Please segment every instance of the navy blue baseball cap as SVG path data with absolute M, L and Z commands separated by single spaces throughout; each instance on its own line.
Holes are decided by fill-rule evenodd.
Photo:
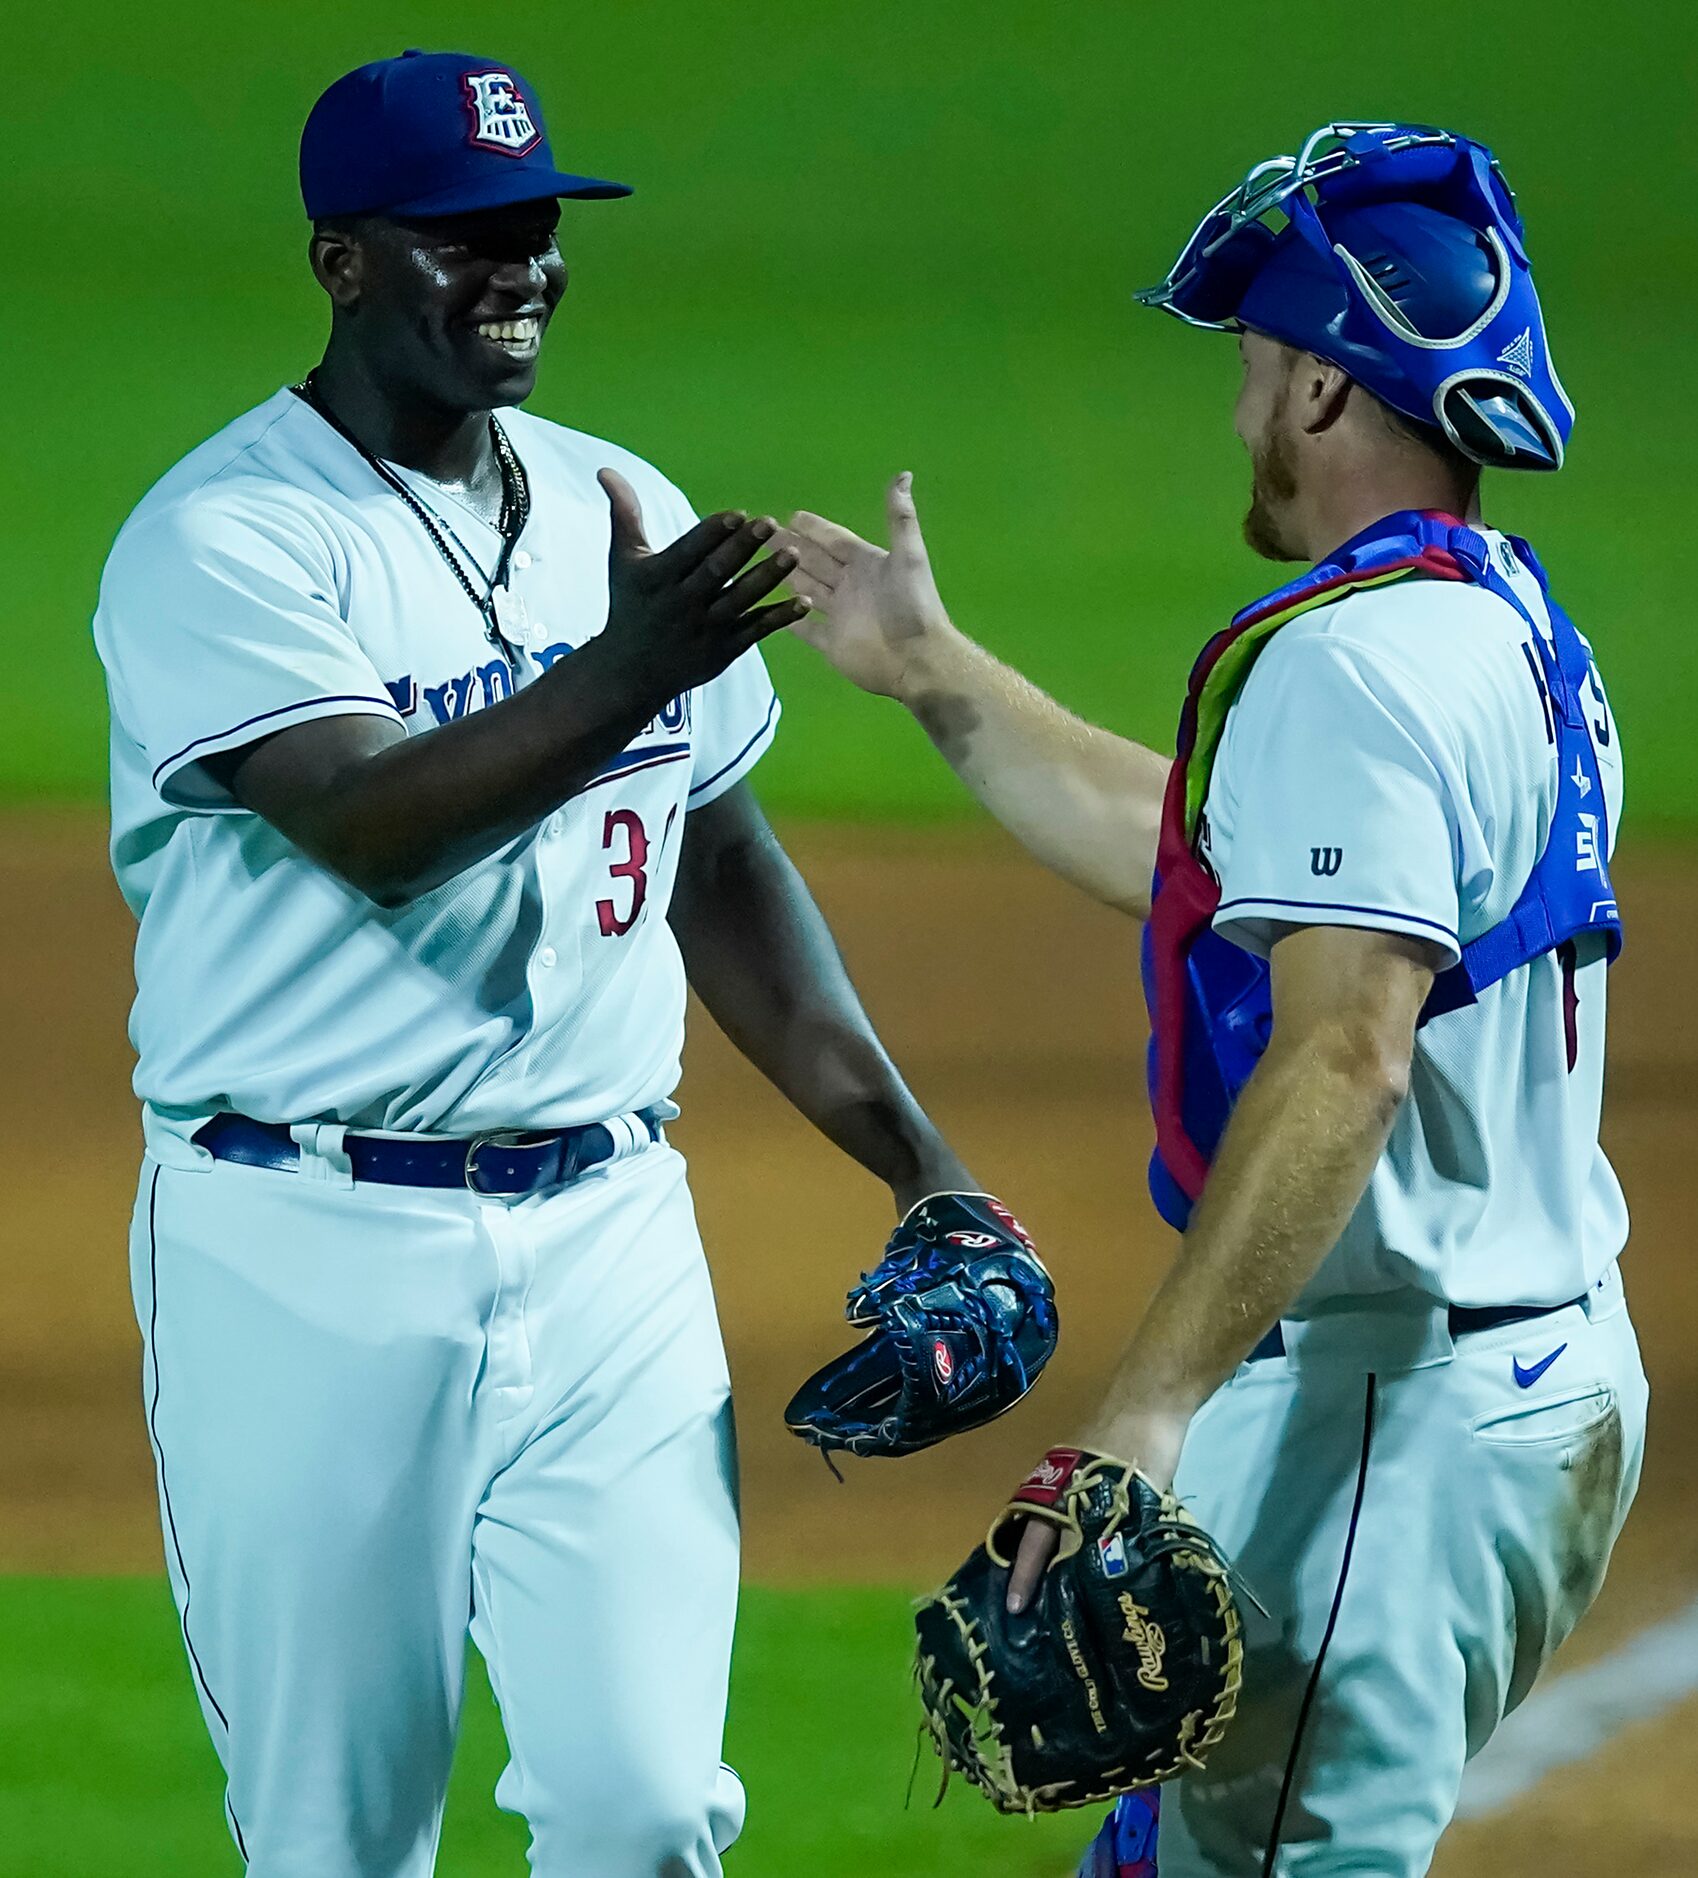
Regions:
M 362 66 L 334 82 L 316 102 L 302 131 L 299 184 L 310 219 L 369 213 L 399 218 L 448 216 L 546 198 L 610 199 L 632 193 L 628 185 L 557 170 L 536 93 L 511 67 L 465 54 L 413 51 Z

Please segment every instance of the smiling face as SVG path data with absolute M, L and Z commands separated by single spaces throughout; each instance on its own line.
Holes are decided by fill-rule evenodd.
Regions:
M 374 216 L 315 229 L 312 245 L 313 270 L 333 301 L 338 336 L 361 354 L 371 377 L 401 395 L 414 397 L 443 410 L 469 413 L 522 403 L 534 388 L 541 340 L 567 285 L 567 271 L 556 241 L 560 204 L 547 199 L 441 219 L 405 223 Z

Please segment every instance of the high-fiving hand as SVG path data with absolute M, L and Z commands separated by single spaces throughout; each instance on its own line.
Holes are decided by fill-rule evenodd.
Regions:
M 628 660 L 641 685 L 662 700 L 709 681 L 765 636 L 805 618 L 811 605 L 808 597 L 758 605 L 791 575 L 800 557 L 788 544 L 752 567 L 745 564 L 780 532 L 775 520 L 734 511 L 712 514 L 665 548 L 653 551 L 647 542 L 638 498 L 623 475 L 604 468 L 597 477 L 609 500 L 611 527 L 607 637 Z
M 779 537 L 781 548 L 796 554 L 799 582 L 807 588 L 817 612 L 795 623 L 794 631 L 855 684 L 867 691 L 901 699 L 921 646 L 954 630 L 938 593 L 912 495 L 910 474 L 895 477 L 886 496 L 891 549 L 880 549 L 849 530 L 810 512 L 798 512 Z

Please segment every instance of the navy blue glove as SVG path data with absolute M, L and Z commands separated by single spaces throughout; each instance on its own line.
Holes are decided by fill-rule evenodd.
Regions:
M 826 1451 L 892 1456 L 912 1453 L 991 1420 L 1012 1407 L 1029 1391 L 1056 1347 L 1058 1322 L 1052 1282 L 1022 1226 L 1000 1201 L 983 1194 L 939 1194 L 916 1204 L 892 1235 L 880 1264 L 848 1294 L 848 1322 L 869 1332 L 867 1338 L 806 1381 L 785 1412 L 793 1433 Z

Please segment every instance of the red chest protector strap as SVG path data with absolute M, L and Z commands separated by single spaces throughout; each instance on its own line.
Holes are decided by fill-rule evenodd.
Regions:
M 1152 1022 L 1150 1090 L 1160 1163 L 1188 1202 L 1200 1196 L 1208 1170 L 1208 1155 L 1190 1136 L 1184 1114 L 1188 972 L 1192 951 L 1211 923 L 1221 898 L 1219 884 L 1197 856 L 1197 839 L 1210 773 L 1229 710 L 1258 655 L 1275 631 L 1302 612 L 1362 589 L 1412 577 L 1458 582 L 1469 575 L 1449 551 L 1422 537 L 1421 522 L 1435 529 L 1456 525 L 1453 517 L 1395 517 L 1360 542 L 1360 555 L 1327 562 L 1242 612 L 1206 645 L 1192 670 L 1163 805 L 1152 908 L 1144 938 L 1145 986 Z

